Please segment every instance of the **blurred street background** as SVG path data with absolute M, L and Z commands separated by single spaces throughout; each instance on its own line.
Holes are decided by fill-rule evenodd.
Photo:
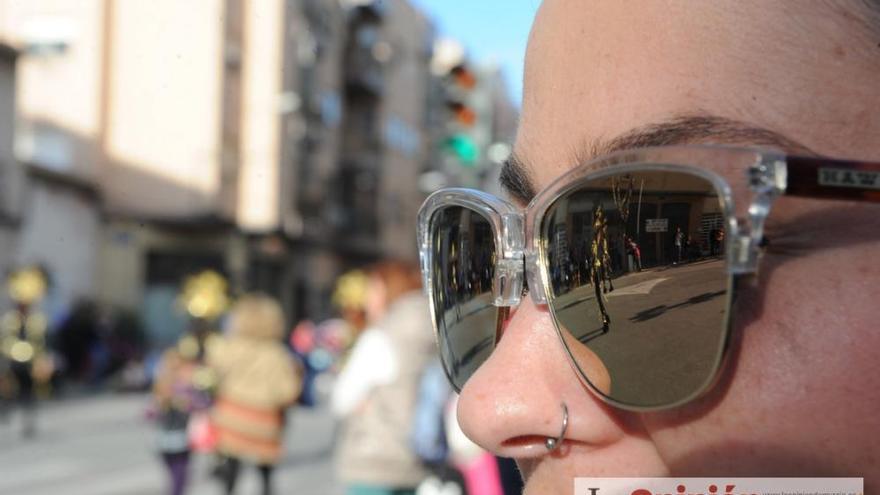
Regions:
M 32 439 L 22 439 L 12 424 L 0 424 L 0 463 L 3 467 L 0 479 L 0 493 L 38 495 L 123 495 L 160 494 L 166 491 L 165 475 L 155 453 L 154 426 L 143 414 L 150 398 L 139 395 L 102 395 L 53 402 L 45 406 L 39 420 L 40 434 Z M 324 408 L 300 408 L 292 414 L 286 440 L 287 450 L 279 465 L 276 483 L 279 493 L 293 493 L 305 495 L 334 495 L 343 493 L 341 485 L 334 479 L 332 462 L 333 420 Z M 219 493 L 216 481 L 209 477 L 210 457 L 197 459 L 192 468 L 192 482 L 188 493 L 195 495 L 208 495 Z M 239 493 L 257 493 L 258 485 L 255 472 L 244 472 Z
M 196 275 L 216 276 L 224 300 L 259 291 L 280 302 L 284 321 L 283 343 L 297 360 L 306 385 L 296 407 L 289 409 L 283 452 L 274 482 L 280 493 L 343 494 L 332 466 L 337 420 L 328 412 L 330 388 L 355 335 L 337 336 L 340 318 L 350 323 L 344 275 L 382 259 L 416 261 L 415 216 L 425 196 L 444 186 L 465 186 L 496 192 L 499 169 L 510 153 L 517 122 L 524 47 L 537 1 L 381 0 L 0 0 L 0 340 L 0 494 L 165 494 L 168 476 L 156 450 L 155 400 L 150 393 L 164 352 L 181 347 L 197 322 L 208 321 L 222 332 L 225 307 L 210 316 L 202 296 L 187 299 L 184 285 Z M 207 453 L 194 459 L 188 494 L 221 493 L 209 475 L 213 462 Z M 257 472 L 245 470 L 238 493 L 257 492 Z M 34 398 L 19 404 L 27 389 Z

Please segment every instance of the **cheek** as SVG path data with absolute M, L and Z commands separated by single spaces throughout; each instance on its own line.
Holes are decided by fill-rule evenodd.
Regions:
M 874 242 L 847 247 L 820 249 L 794 258 L 769 255 L 762 265 L 761 287 L 743 290 L 737 303 L 740 326 L 734 330 L 740 340 L 734 363 L 728 363 L 729 382 L 687 411 L 645 417 L 660 452 L 674 471 L 741 474 L 769 473 L 838 472 L 868 465 L 877 451 L 874 432 L 880 431 L 880 376 L 875 349 L 880 348 L 880 336 L 876 322 L 876 294 L 880 294 L 880 273 L 874 260 L 878 248 Z

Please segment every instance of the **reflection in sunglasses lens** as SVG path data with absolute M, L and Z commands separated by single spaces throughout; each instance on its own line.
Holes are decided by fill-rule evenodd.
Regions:
M 583 374 L 597 390 L 616 402 L 638 407 L 668 406 L 692 398 L 708 384 L 719 366 L 726 335 L 729 282 L 723 259 L 724 226 L 721 201 L 711 181 L 687 171 L 650 171 L 622 173 L 590 180 L 565 193 L 550 206 L 540 228 L 547 245 L 545 254 L 550 282 L 551 306 L 567 347 Z
M 438 331 L 441 356 L 445 368 L 454 385 L 460 390 L 465 382 L 490 355 L 495 345 L 498 308 L 493 305 L 492 286 L 495 268 L 495 243 L 491 223 L 481 214 L 466 207 L 452 206 L 440 210 L 434 214 L 430 223 L 433 255 L 432 282 L 434 313 Z

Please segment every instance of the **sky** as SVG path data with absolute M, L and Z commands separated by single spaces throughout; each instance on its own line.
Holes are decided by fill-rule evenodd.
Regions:
M 464 45 L 469 57 L 478 62 L 498 62 L 502 67 L 513 100 L 519 107 L 522 91 L 523 60 L 529 31 L 540 0 L 410 0 L 413 4 L 419 7 L 433 22 L 439 36 L 456 38 Z

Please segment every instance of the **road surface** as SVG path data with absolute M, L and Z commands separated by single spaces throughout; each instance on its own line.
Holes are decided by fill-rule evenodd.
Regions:
M 161 495 L 166 493 L 165 473 L 154 450 L 154 425 L 144 417 L 150 399 L 145 395 L 104 395 L 47 402 L 43 406 L 38 417 L 38 436 L 25 441 L 19 434 L 20 418 L 15 414 L 0 423 L 0 495 Z M 339 495 L 343 492 L 333 478 L 332 457 L 333 422 L 326 410 L 299 408 L 292 412 L 288 429 L 287 454 L 281 462 L 275 476 L 276 494 L 293 493 L 299 495 Z M 192 465 L 190 495 L 211 495 L 221 493 L 219 485 L 209 477 L 210 459 L 199 456 Z M 236 493 L 258 493 L 258 479 L 255 470 L 244 470 Z

